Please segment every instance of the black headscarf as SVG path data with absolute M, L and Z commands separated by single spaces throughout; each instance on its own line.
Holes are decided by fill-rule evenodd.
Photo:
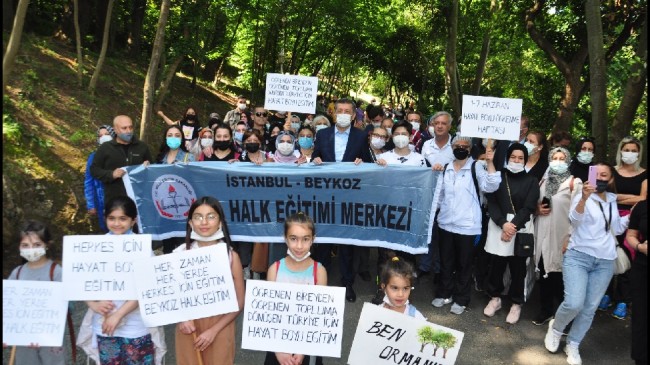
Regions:
M 522 151 L 524 155 L 524 166 L 527 162 L 528 158 L 528 153 L 527 149 L 523 144 L 519 143 L 514 143 L 508 148 L 506 156 L 506 163 L 508 162 L 511 156 L 513 151 L 518 150 Z

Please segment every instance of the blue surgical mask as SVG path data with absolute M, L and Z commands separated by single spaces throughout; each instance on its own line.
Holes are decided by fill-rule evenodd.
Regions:
M 239 132 L 235 132 L 234 135 L 234 140 L 238 142 L 239 143 L 241 143 L 243 139 L 243 134 L 245 133 Z
M 181 142 L 183 140 L 179 137 L 166 137 L 166 143 L 169 148 L 173 150 L 177 149 L 181 146 Z
M 576 158 L 577 158 L 578 161 L 583 164 L 588 164 L 592 162 L 594 156 L 593 152 L 587 151 L 582 151 L 578 153 Z
M 120 139 L 125 142 L 130 143 L 133 137 L 133 133 L 118 133 L 117 135 L 119 139 Z
M 550 166 L 551 171 L 557 174 L 564 174 L 568 169 L 568 164 L 564 161 L 558 160 L 554 160 L 549 163 L 549 168 Z
M 299 137 L 298 142 L 300 147 L 304 149 L 308 149 L 312 148 L 313 144 L 313 138 L 311 137 Z

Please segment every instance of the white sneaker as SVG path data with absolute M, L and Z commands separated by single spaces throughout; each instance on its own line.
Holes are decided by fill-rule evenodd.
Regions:
M 582 363 L 581 357 L 579 353 L 579 348 L 576 346 L 571 345 L 567 343 L 564 350 L 567 355 L 567 362 L 571 365 L 581 365 Z
M 521 310 L 521 305 L 516 304 L 512 304 L 509 314 L 507 315 L 506 322 L 510 324 L 515 324 L 519 321 Z
M 251 271 L 249 266 L 243 268 L 243 274 L 244 280 L 247 280 L 251 278 Z
M 553 329 L 554 319 L 553 319 L 549 321 L 549 325 L 548 328 L 544 341 L 546 349 L 550 352 L 553 353 L 557 352 L 558 349 L 560 344 L 561 336 L 556 335 Z
M 500 309 L 501 309 L 502 306 L 500 297 L 493 297 L 489 302 L 484 309 L 484 315 L 490 317 L 494 316 L 495 312 Z
M 435 307 L 439 308 L 444 306 L 445 305 L 452 303 L 452 299 L 450 298 L 436 298 L 432 301 L 432 305 Z
M 462 306 L 454 302 L 451 307 L 450 312 L 454 314 L 460 315 L 461 314 L 465 311 L 466 306 Z

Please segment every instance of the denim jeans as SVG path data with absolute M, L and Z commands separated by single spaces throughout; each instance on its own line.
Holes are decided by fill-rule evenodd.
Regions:
M 604 294 L 613 275 L 615 265 L 614 260 L 599 259 L 584 253 L 574 250 L 567 250 L 564 256 L 563 265 L 564 300 L 560 305 L 555 315 L 555 321 L 552 328 L 560 332 L 573 320 L 573 324 L 566 339 L 574 345 L 579 345 L 592 323 L 593 318 L 601 299 Z

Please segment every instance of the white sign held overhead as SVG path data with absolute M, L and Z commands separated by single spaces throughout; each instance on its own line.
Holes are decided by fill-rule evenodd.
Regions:
M 134 260 L 152 257 L 151 234 L 128 234 L 126 235 L 83 235 L 63 236 L 62 280 L 67 300 L 131 300 L 137 298 L 135 285 L 132 279 Z
M 522 99 L 514 99 L 480 96 L 466 95 L 463 95 L 463 102 L 461 122 L 461 132 L 462 136 L 483 138 L 488 138 L 500 140 L 518 140 L 520 132 L 520 123 L 522 111 Z
M 316 101 L 318 89 L 318 78 L 298 75 L 288 75 L 268 73 L 266 79 L 264 108 L 268 110 L 286 111 L 302 113 L 314 114 L 316 109 Z
M 15 280 L 3 280 L 3 343 L 12 346 L 28 346 L 32 343 L 36 343 L 40 346 L 49 346 L 58 347 L 62 346 L 68 307 L 68 302 L 63 295 L 64 291 L 62 282 Z

